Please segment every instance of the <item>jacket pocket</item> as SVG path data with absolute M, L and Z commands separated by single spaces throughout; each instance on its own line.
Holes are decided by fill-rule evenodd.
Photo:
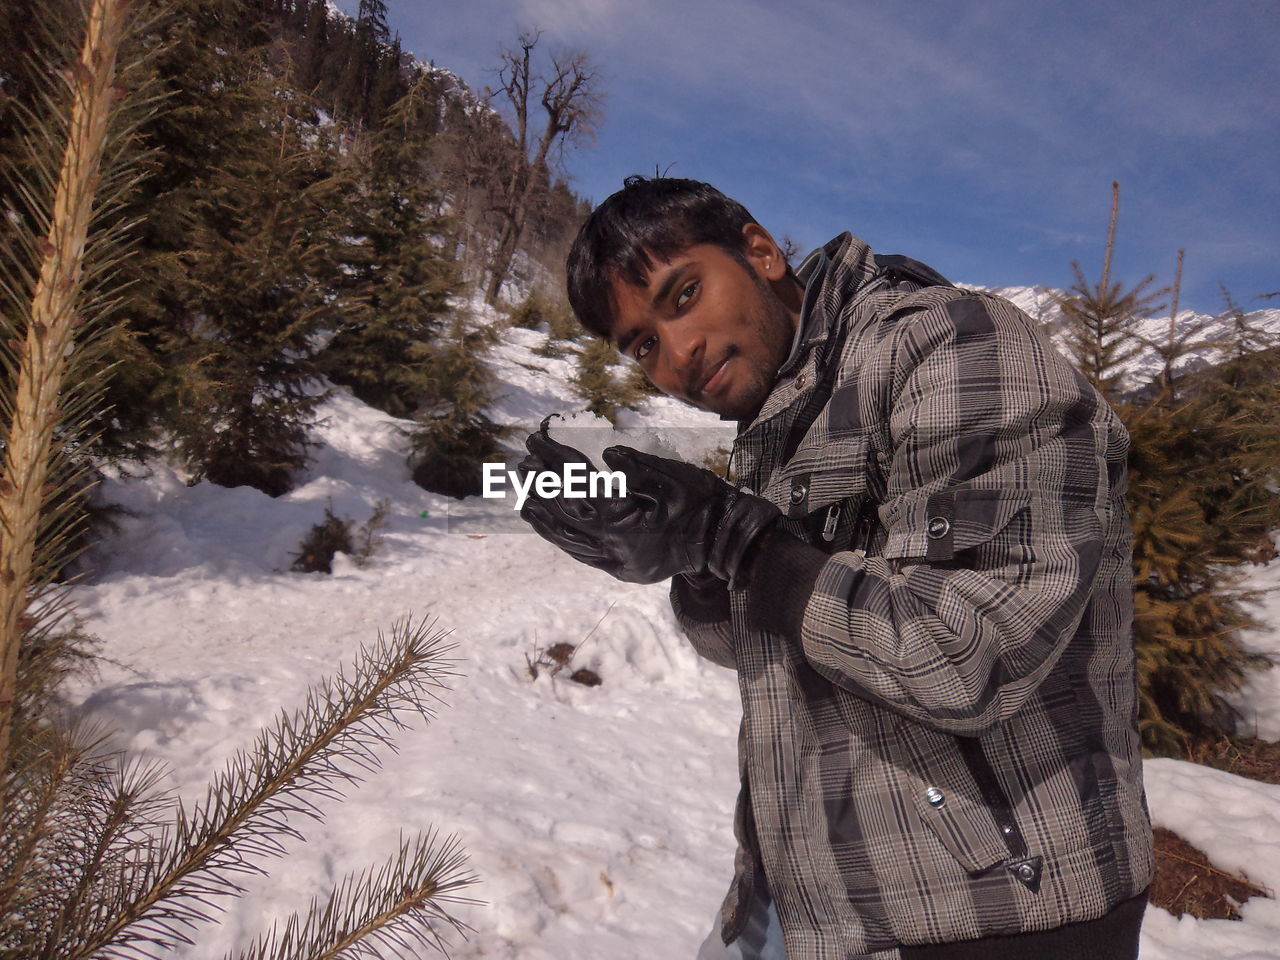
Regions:
M 1017 517 L 1030 507 L 1032 497 L 1030 491 L 988 489 L 954 488 L 933 493 L 926 498 L 902 498 L 882 510 L 882 519 L 887 532 L 883 555 L 888 558 L 917 558 L 930 561 L 950 560 L 956 552 L 980 546 L 993 540 Z
M 916 797 L 916 809 L 923 821 L 948 851 L 968 873 L 980 873 L 1007 859 L 1010 853 L 989 810 L 980 802 L 976 802 L 959 792 L 931 784 Z
M 788 519 L 801 519 L 840 501 L 864 495 L 867 483 L 867 460 L 869 440 L 865 435 L 839 438 L 825 435 L 818 438 L 805 438 L 789 461 L 772 475 L 761 494 L 780 509 Z
M 1010 857 L 1009 845 L 953 737 L 900 724 L 899 737 L 895 750 L 910 773 L 911 804 L 921 821 L 960 865 L 969 873 L 980 873 Z

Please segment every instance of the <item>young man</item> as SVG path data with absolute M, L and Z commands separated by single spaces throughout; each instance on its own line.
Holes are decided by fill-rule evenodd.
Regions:
M 743 207 L 704 183 L 631 177 L 584 225 L 568 258 L 570 301 L 584 326 L 616 343 L 664 392 L 739 423 L 732 461 L 737 487 L 702 469 L 616 446 L 603 452 L 607 466 L 627 473 L 627 497 L 578 500 L 530 498 L 521 513 L 541 535 L 584 562 L 631 583 L 672 579 L 671 600 L 677 619 L 699 653 L 738 672 L 742 697 L 736 875 L 724 906 L 722 936 L 728 944 L 773 901 L 790 960 L 902 957 L 906 960 L 1133 960 L 1154 863 L 1142 784 L 1132 640 L 1131 539 L 1124 503 L 1127 433 L 1107 405 L 1024 314 L 999 297 L 960 290 L 914 260 L 877 255 L 850 233 L 834 238 L 792 273 L 773 240 Z M 550 469 L 583 457 L 542 430 L 529 438 L 524 470 Z

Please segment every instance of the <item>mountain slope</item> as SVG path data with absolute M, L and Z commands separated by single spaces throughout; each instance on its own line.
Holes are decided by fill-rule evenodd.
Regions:
M 454 940 L 453 957 L 493 960 L 630 960 L 691 957 L 710 928 L 731 872 L 736 730 L 740 711 L 736 675 L 697 658 L 674 624 L 664 585 L 627 585 L 577 563 L 530 532 L 468 534 L 464 519 L 511 514 L 509 503 L 449 502 L 410 483 L 397 422 L 338 391 L 324 406 L 317 459 L 301 486 L 276 501 L 251 489 L 193 485 L 159 463 L 145 480 L 112 480 L 105 492 L 130 510 L 121 536 L 96 552 L 96 573 L 75 590 L 90 629 L 104 640 L 109 661 L 76 691 L 92 711 L 118 728 L 120 743 L 171 766 L 174 792 L 195 798 L 216 765 L 283 707 L 300 703 L 305 685 L 334 670 L 399 616 L 434 617 L 453 632 L 461 674 L 434 724 L 398 736 L 400 754 L 328 812 L 327 824 L 298 823 L 310 841 L 270 867 L 271 879 L 251 878 L 220 926 L 202 930 L 181 958 L 217 958 L 282 911 L 299 908 L 345 873 L 392 852 L 400 832 L 435 826 L 459 833 L 483 882 L 472 894 L 485 902 L 459 911 L 475 932 L 465 944 Z M 1280 849 L 1257 840 L 1259 824 L 1280 819 L 1280 791 L 1167 759 L 1151 765 L 1149 782 L 1156 821 L 1179 827 L 1198 822 L 1197 843 L 1274 889 L 1280 887 Z M 1153 909 L 1144 936 L 1143 960 L 1262 957 L 1280 937 L 1280 910 L 1274 900 L 1246 903 L 1243 922 L 1180 920 Z M 565 385 L 570 364 L 533 353 L 545 335 L 518 329 L 508 331 L 493 363 L 508 386 L 493 415 L 531 430 L 546 413 L 582 409 Z M 382 497 L 392 502 L 384 546 L 363 570 L 339 555 L 332 576 L 287 572 L 299 540 L 330 503 L 337 514 L 363 521 Z M 727 428 L 714 417 L 659 398 L 623 424 L 714 445 Z M 596 671 L 603 683 L 590 688 L 529 664 L 560 641 L 579 646 L 571 665 Z M 1265 725 L 1280 722 L 1278 703 L 1261 692 L 1253 708 Z M 1280 649 L 1280 633 L 1254 638 L 1258 647 Z

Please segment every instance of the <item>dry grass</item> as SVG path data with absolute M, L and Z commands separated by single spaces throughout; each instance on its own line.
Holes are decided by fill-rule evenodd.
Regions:
M 1280 743 L 1267 741 L 1251 737 L 1231 736 L 1224 735 L 1217 740 L 1200 742 L 1190 749 L 1185 759 L 1251 779 L 1273 784 L 1280 784 Z
M 1156 873 L 1150 892 L 1150 902 L 1168 911 L 1178 918 L 1187 913 L 1202 919 L 1241 919 L 1238 907 L 1251 897 L 1275 895 L 1242 877 L 1233 875 L 1212 865 L 1205 854 L 1168 829 L 1157 827 L 1155 831 Z
M 1242 876 L 1233 875 L 1214 866 L 1205 854 L 1168 829 L 1157 827 L 1155 831 L 1156 875 L 1151 890 L 1151 902 L 1178 917 L 1187 912 L 1198 918 L 1241 919 L 1238 907 L 1249 898 L 1259 896 L 1274 897 L 1274 892 L 1260 887 Z M 1255 738 L 1223 735 L 1217 739 L 1198 742 L 1187 750 L 1186 760 L 1266 783 L 1280 784 L 1280 744 Z

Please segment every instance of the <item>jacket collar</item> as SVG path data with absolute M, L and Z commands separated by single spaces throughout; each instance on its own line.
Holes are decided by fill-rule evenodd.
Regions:
M 805 287 L 801 312 L 790 354 L 779 370 L 778 377 L 782 378 L 794 371 L 809 347 L 825 341 L 837 329 L 844 307 L 855 294 L 875 277 L 877 270 L 871 247 L 847 231 L 809 253 L 796 271 L 796 276 Z
M 790 354 L 777 373 L 773 388 L 752 421 L 738 421 L 737 434 L 741 437 L 760 423 L 763 412 L 771 410 L 763 419 L 771 419 L 794 398 L 789 394 L 786 402 L 771 402 L 790 376 L 796 373 L 813 351 L 833 337 L 851 316 L 848 306 L 864 293 L 869 293 L 879 270 L 870 246 L 846 231 L 810 253 L 796 270 L 797 277 L 804 286 L 801 311 Z M 720 420 L 732 420 L 729 416 L 721 415 Z
M 878 269 L 870 246 L 849 232 L 844 232 L 808 254 L 796 270 L 796 277 L 804 287 L 801 311 L 789 355 L 779 369 L 775 379 L 775 385 L 796 371 L 811 348 L 825 342 L 838 328 L 846 314 L 844 307 L 878 275 Z M 750 421 L 738 421 L 739 435 L 749 428 Z M 733 420 L 731 416 L 721 415 L 720 420 Z

